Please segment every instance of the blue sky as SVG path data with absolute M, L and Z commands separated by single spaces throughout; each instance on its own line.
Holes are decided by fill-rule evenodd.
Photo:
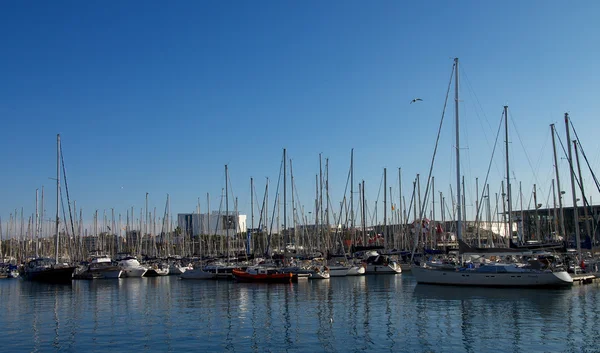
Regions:
M 206 193 L 210 193 L 212 210 L 217 208 L 224 183 L 224 164 L 229 164 L 232 198 L 238 198 L 240 212 L 250 213 L 250 177 L 255 177 L 257 196 L 261 199 L 266 177 L 270 177 L 272 200 L 284 146 L 294 164 L 294 175 L 301 205 L 312 208 L 319 153 L 329 160 L 330 194 L 335 210 L 343 195 L 352 147 L 355 151 L 355 183 L 365 179 L 367 200 L 373 212 L 384 168 L 388 167 L 388 184 L 397 198 L 397 167 L 403 167 L 404 194 L 409 196 L 416 173 L 427 174 L 454 56 L 461 59 L 461 110 L 462 158 L 468 198 L 474 199 L 475 177 L 483 183 L 503 105 L 509 105 L 511 121 L 510 153 L 515 187 L 522 181 L 526 208 L 534 182 L 538 184 L 538 203 L 548 200 L 553 168 L 549 124 L 554 122 L 564 141 L 563 113 L 569 112 L 595 171 L 600 163 L 597 125 L 600 50 L 599 3 L 594 1 L 567 2 L 553 1 L 427 1 L 416 4 L 398 1 L 233 1 L 125 2 L 24 1 L 0 3 L 1 56 L 0 113 L 2 117 L 0 215 L 4 224 L 14 210 L 23 207 L 26 217 L 34 212 L 36 188 L 46 187 L 47 201 L 54 198 L 55 153 L 56 133 L 61 133 L 71 197 L 89 222 L 95 209 L 123 213 L 133 205 L 138 215 L 148 191 L 151 205 L 161 215 L 169 192 L 172 213 L 194 211 L 198 196 L 206 210 Z M 437 188 L 449 197 L 449 184 L 454 182 L 453 111 L 449 105 L 434 172 Z M 503 149 L 498 150 L 490 177 L 491 193 L 498 192 L 503 174 Z M 559 162 L 566 204 L 572 203 L 566 161 Z M 599 199 L 587 171 L 583 171 L 587 194 Z M 53 201 L 46 203 L 46 214 L 55 214 Z M 424 102 L 408 104 L 416 96 Z

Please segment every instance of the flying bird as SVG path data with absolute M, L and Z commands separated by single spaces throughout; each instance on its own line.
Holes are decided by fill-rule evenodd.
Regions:
M 413 99 L 410 103 L 410 104 L 414 103 L 418 101 L 424 101 L 420 98 L 417 98 Z

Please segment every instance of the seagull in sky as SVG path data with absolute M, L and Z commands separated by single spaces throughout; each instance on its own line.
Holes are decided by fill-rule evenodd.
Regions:
M 418 101 L 424 101 L 420 98 L 417 98 L 413 99 L 410 103 L 410 104 L 414 103 Z

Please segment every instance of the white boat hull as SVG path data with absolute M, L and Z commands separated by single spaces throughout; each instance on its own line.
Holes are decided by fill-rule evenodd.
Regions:
M 361 266 L 351 266 L 348 270 L 347 276 L 358 276 L 363 275 L 367 272 L 366 271 L 365 267 Z
M 329 269 L 329 273 L 330 277 L 342 277 L 347 276 L 349 271 L 350 267 L 342 266 L 330 266 Z
M 480 273 L 468 270 L 462 271 L 440 270 L 414 266 L 412 272 L 418 283 L 429 284 L 467 286 L 509 287 L 567 287 L 573 285 L 573 280 L 569 274 L 565 271 L 555 272 L 526 272 Z
M 393 262 L 387 265 L 379 265 L 367 264 L 366 269 L 366 274 L 397 274 L 402 272 L 402 271 L 401 267 L 397 264 Z
M 121 277 L 124 278 L 142 277 L 146 272 L 148 270 L 145 268 L 123 268 L 121 273 Z
M 203 269 L 190 269 L 192 270 L 187 270 L 183 273 L 181 274 L 180 278 L 183 279 L 195 279 L 199 280 L 210 279 L 216 279 L 216 273 L 207 272 L 202 270 Z
M 112 270 L 108 271 L 103 271 L 101 272 L 105 279 L 113 279 L 120 278 L 122 273 L 122 270 Z
M 313 272 L 309 274 L 309 279 L 329 279 L 330 277 L 330 273 L 326 272 Z
M 412 267 L 412 265 L 410 264 L 404 263 L 400 263 L 399 265 L 403 273 L 404 272 L 411 271 Z
M 175 265 L 171 265 L 170 267 L 169 265 L 169 275 L 180 275 L 186 272 L 187 271 L 192 269 L 191 267 L 187 267 Z

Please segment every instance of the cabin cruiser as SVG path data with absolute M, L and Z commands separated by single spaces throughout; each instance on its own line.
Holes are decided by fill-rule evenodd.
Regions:
M 132 256 L 125 256 L 118 261 L 118 266 L 122 269 L 121 277 L 141 277 L 147 272 L 147 268 L 139 263 L 136 257 Z
M 365 254 L 366 274 L 397 274 L 403 272 L 399 264 L 386 255 L 382 255 L 375 251 L 370 251 Z
M 93 256 L 91 262 L 80 272 L 75 274 L 74 277 L 76 279 L 115 279 L 121 277 L 122 269 L 118 265 L 114 264 L 112 260 L 109 256 L 105 255 L 96 255 L 98 256 Z

